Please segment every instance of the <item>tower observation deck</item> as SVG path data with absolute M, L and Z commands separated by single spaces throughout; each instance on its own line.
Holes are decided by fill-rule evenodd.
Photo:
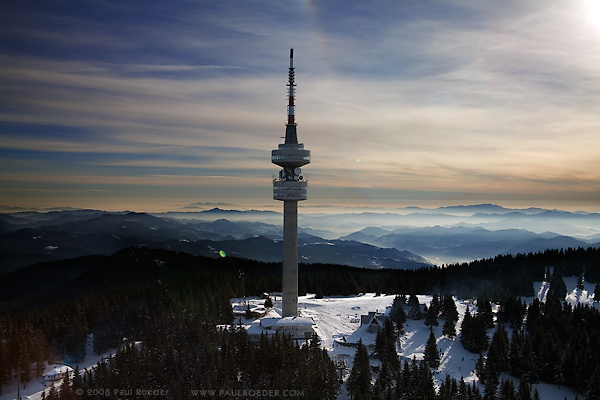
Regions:
M 288 118 L 286 126 L 285 139 L 284 144 L 279 144 L 278 149 L 272 151 L 271 162 L 283 168 L 278 176 L 273 182 L 273 198 L 276 200 L 287 200 L 298 201 L 307 199 L 307 182 L 301 174 L 301 167 L 310 163 L 310 151 L 304 149 L 303 143 L 298 143 L 297 134 L 297 125 L 295 121 L 295 73 L 293 63 L 293 48 L 290 51 L 290 60 L 288 90 Z
M 304 178 L 300 167 L 310 163 L 310 151 L 304 149 L 303 143 L 298 143 L 297 134 L 297 125 L 295 121 L 295 73 L 293 63 L 293 50 L 291 48 L 288 87 L 288 117 L 284 143 L 280 144 L 277 149 L 272 151 L 271 162 L 282 167 L 277 178 L 273 179 L 273 199 L 284 201 L 284 227 L 283 231 L 284 243 L 282 287 L 282 317 L 297 316 L 298 312 L 297 304 L 298 300 L 298 254 L 297 223 L 298 201 L 307 200 L 307 182 Z

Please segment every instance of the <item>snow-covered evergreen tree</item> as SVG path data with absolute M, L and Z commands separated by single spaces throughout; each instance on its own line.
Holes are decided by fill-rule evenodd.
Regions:
M 459 316 L 457 310 L 455 302 L 451 294 L 446 294 L 443 299 L 441 310 L 441 316 L 446 319 L 449 319 L 455 322 L 458 321 Z
M 408 315 L 408 318 L 415 320 L 418 320 L 423 319 L 423 315 L 422 311 L 421 306 L 416 295 L 413 293 L 409 296 L 408 305 L 410 308 Z
M 479 297 L 477 300 L 477 306 L 478 310 L 477 313 L 482 318 L 485 323 L 485 329 L 489 329 L 493 328 L 494 324 L 493 319 L 493 314 L 490 302 L 487 298 Z
M 582 273 L 578 276 L 577 285 L 577 289 L 581 291 L 582 290 L 584 290 L 584 274 Z
M 347 385 L 348 389 L 355 400 L 366 400 L 371 399 L 371 380 L 372 378 L 368 353 L 366 348 L 360 339 L 354 359 L 354 363 L 347 381 Z
M 507 354 L 509 373 L 513 376 L 517 377 L 521 376 L 522 368 L 521 345 L 520 335 L 518 331 L 513 331 L 509 345 L 508 356 Z
M 430 305 L 425 311 L 425 318 L 424 322 L 426 326 L 438 326 L 439 324 L 438 319 L 438 315 L 434 306 L 430 304 Z
M 390 366 L 393 370 L 397 370 L 401 366 L 397 352 L 396 345 L 397 335 L 392 321 L 388 318 L 384 323 L 384 327 L 377 333 L 375 347 L 375 352 L 377 356 L 382 362 L 385 361 L 390 364 Z
M 396 380 L 394 376 L 394 372 L 387 360 L 383 360 L 381 366 L 378 376 L 373 389 L 373 398 L 376 399 L 386 400 L 390 400 L 394 399 L 395 385 Z
M 440 358 L 437 345 L 436 337 L 431 329 L 430 335 L 427 341 L 424 353 L 424 360 L 431 368 L 438 369 L 440 362 Z
M 449 318 L 446 318 L 444 322 L 442 330 L 442 334 L 446 336 L 451 339 L 454 339 L 456 336 L 456 330 L 454 321 Z
M 495 369 L 499 372 L 503 372 L 509 369 L 508 363 L 509 341 L 507 332 L 503 323 L 499 323 L 491 341 L 487 359 L 488 369 L 490 364 L 493 364 Z
M 270 296 L 265 299 L 264 306 L 266 308 L 273 308 L 273 302 Z
M 474 316 L 471 315 L 468 307 L 467 306 L 461 327 L 461 331 L 460 342 L 465 349 L 473 353 L 479 353 L 479 352 L 487 349 L 489 341 L 485 327 L 485 321 L 480 315 Z
M 551 278 L 548 293 L 547 291 L 547 296 L 559 299 L 561 301 L 565 299 L 567 292 L 566 285 L 563 278 L 562 272 L 556 267 L 554 271 Z
M 407 318 L 406 314 L 404 310 L 404 306 L 406 302 L 405 296 L 396 295 L 392 303 L 392 307 L 390 311 L 390 319 L 397 324 L 401 324 L 405 322 Z

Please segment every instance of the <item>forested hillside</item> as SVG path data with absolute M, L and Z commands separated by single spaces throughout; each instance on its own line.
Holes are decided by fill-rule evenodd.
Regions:
M 259 343 L 250 343 L 240 329 L 218 330 L 216 325 L 234 322 L 229 298 L 281 290 L 280 265 L 233 258 L 212 259 L 162 250 L 129 248 L 100 261 L 70 280 L 45 289 L 38 287 L 27 295 L 15 296 L 0 303 L 0 383 L 4 385 L 20 370 L 23 383 L 41 373 L 40 367 L 32 376 L 24 371 L 49 359 L 68 358 L 74 363 L 84 357 L 86 340 L 92 335 L 96 352 L 122 347 L 117 355 L 99 366 L 95 374 L 88 373 L 74 379 L 73 388 L 51 395 L 61 398 L 73 398 L 71 392 L 77 388 L 93 389 L 120 388 L 127 382 L 169 391 L 171 398 L 177 398 L 191 390 L 281 388 L 303 391 L 305 398 L 334 398 L 338 386 L 332 362 L 317 345 L 301 348 L 284 338 L 265 339 Z M 461 338 L 468 332 L 498 332 L 490 341 L 470 349 L 482 354 L 478 376 L 487 386 L 482 395 L 476 387 L 451 380 L 436 392 L 429 369 L 417 362 L 400 364 L 393 360 L 394 369 L 372 373 L 377 384 L 368 392 L 379 399 L 402 390 L 418 376 L 419 398 L 505 398 L 491 389 L 495 385 L 510 393 L 510 384 L 497 382 L 499 374 L 505 371 L 527 382 L 545 381 L 576 387 L 583 394 L 594 388 L 599 375 L 600 317 L 597 309 L 563 303 L 566 293 L 562 276 L 579 276 L 587 282 L 600 282 L 600 252 L 596 249 L 571 249 L 518 256 L 503 256 L 469 263 L 409 271 L 395 270 L 372 270 L 332 265 L 301 265 L 299 283 L 301 291 L 331 295 L 377 292 L 406 294 L 439 293 L 477 299 L 477 312 L 463 321 Z M 546 279 L 550 283 L 549 298 L 544 302 L 534 301 L 527 307 L 518 296 L 533 296 L 533 282 Z M 486 300 L 499 304 L 501 308 L 490 326 L 483 323 Z

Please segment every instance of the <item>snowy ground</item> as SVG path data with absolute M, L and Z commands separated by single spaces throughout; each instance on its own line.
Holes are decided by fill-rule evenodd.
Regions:
M 22 383 L 19 391 L 22 399 L 38 400 L 42 398 L 42 392 L 45 391 L 47 395 L 52 383 L 50 382 L 45 382 L 43 377 L 33 378 L 24 388 Z M 77 364 L 82 372 L 86 369 L 94 366 L 103 358 L 105 359 L 111 357 L 115 352 L 114 350 L 98 355 L 93 351 L 93 342 L 92 335 L 90 335 L 86 347 L 86 358 L 82 362 Z M 11 384 L 3 387 L 2 395 L 0 396 L 0 400 L 12 400 L 17 399 L 17 385 L 15 381 Z M 59 387 L 62 383 L 62 379 L 54 382 L 55 387 Z M 70 365 L 74 368 L 77 365 Z
M 340 341 L 345 337 L 353 342 L 360 338 L 364 344 L 374 343 L 376 335 L 360 328 L 360 316 L 365 315 L 370 311 L 388 312 L 395 295 L 376 296 L 371 293 L 357 296 L 339 297 L 327 297 L 316 300 L 314 295 L 303 296 L 299 298 L 299 311 L 302 316 L 313 318 L 322 346 L 327 349 L 333 359 L 346 359 L 351 369 L 355 348 L 337 345 L 335 340 Z M 478 381 L 474 371 L 478 356 L 463 349 L 459 341 L 460 336 L 453 340 L 442 336 L 442 318 L 439 326 L 433 328 L 437 339 L 437 346 L 441 353 L 441 365 L 435 375 L 436 384 L 440 384 L 447 375 L 458 380 L 463 377 L 466 382 Z M 423 358 L 423 354 L 429 334 L 429 329 L 422 321 L 408 320 L 405 324 L 405 333 L 400 339 L 399 355 L 402 359 Z M 565 278 L 566 287 L 571 289 L 565 299 L 574 305 L 581 303 L 600 308 L 599 304 L 593 302 L 594 284 L 584 284 L 584 290 L 576 290 L 577 277 Z M 542 399 L 554 400 L 573 399 L 579 394 L 572 389 L 541 383 L 533 386 L 538 389 Z M 454 299 L 460 318 L 456 326 L 459 336 L 463 315 L 468 305 L 472 312 L 478 310 L 471 300 Z M 544 302 L 548 288 L 547 282 L 535 282 L 537 297 Z M 430 305 L 431 295 L 418 295 L 419 303 Z M 262 306 L 264 299 L 247 299 L 251 306 Z M 280 296 L 275 298 L 273 310 L 280 312 L 281 302 Z M 518 387 L 518 380 L 503 373 L 500 379 L 512 379 Z M 535 297 L 521 299 L 529 304 Z M 232 299 L 232 303 L 239 303 L 242 299 Z M 377 360 L 373 358 L 371 364 L 377 364 Z M 507 326 L 508 334 L 512 334 L 511 329 Z M 491 339 L 493 328 L 489 333 Z M 483 392 L 483 384 L 479 387 Z M 493 307 L 495 312 L 498 307 Z M 242 319 L 242 323 L 248 322 Z

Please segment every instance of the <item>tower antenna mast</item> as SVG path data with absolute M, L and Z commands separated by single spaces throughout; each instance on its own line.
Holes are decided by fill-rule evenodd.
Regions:
M 282 317 L 298 316 L 298 236 L 297 232 L 298 220 L 298 201 L 307 200 L 307 182 L 301 174 L 301 167 L 310 163 L 310 151 L 304 149 L 303 143 L 298 143 L 297 134 L 297 125 L 295 119 L 295 71 L 293 63 L 293 49 L 290 49 L 290 64 L 288 78 L 288 116 L 284 143 L 278 145 L 278 149 L 272 151 L 271 162 L 281 167 L 278 178 L 273 180 L 273 198 L 284 202 L 283 255 L 282 296 Z
M 295 125 L 295 109 L 294 111 L 295 103 L 294 105 L 295 97 L 295 72 L 293 64 L 293 49 L 290 49 L 290 61 L 288 87 L 288 120 L 287 125 Z

